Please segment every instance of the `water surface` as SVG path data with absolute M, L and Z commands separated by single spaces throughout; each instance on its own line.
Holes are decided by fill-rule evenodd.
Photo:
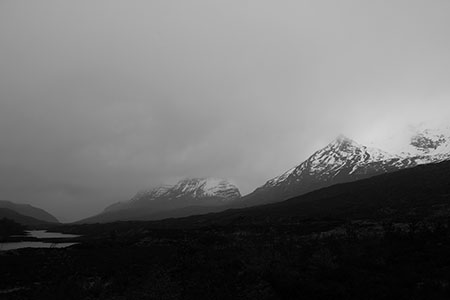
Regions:
M 16 242 L 0 243 L 0 251 L 4 251 L 25 248 L 65 248 L 78 243 L 59 243 L 49 242 L 45 239 L 55 238 L 59 239 L 70 238 L 75 238 L 81 235 L 67 234 L 56 232 L 49 232 L 45 230 L 30 230 L 26 231 L 26 235 L 18 236 L 13 237 L 31 238 L 29 237 L 40 239 L 37 241 L 20 241 Z
M 0 251 L 15 250 L 15 249 L 28 248 L 65 248 L 73 245 L 78 243 L 54 243 L 42 242 L 26 241 L 21 241 L 23 242 L 0 243 Z
M 49 232 L 45 230 L 28 230 L 30 231 L 26 231 L 28 236 L 31 237 L 43 239 L 48 238 L 74 238 L 79 237 L 79 235 L 67 234 L 56 232 Z

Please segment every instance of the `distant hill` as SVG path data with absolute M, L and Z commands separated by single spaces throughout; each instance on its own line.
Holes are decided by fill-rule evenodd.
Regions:
M 19 204 L 8 201 L 2 200 L 0 200 L 0 208 L 5 208 L 16 212 L 21 215 L 31 217 L 38 220 L 50 223 L 59 223 L 59 222 L 54 216 L 42 209 L 26 204 Z
M 49 222 L 47 222 L 31 217 L 20 214 L 10 209 L 4 208 L 0 208 L 0 219 L 6 218 L 14 221 L 20 224 L 30 226 L 40 225 L 49 224 Z

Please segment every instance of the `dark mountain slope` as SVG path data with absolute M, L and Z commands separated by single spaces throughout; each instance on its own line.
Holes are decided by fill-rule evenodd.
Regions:
M 131 209 L 125 209 L 104 213 L 76 222 L 76 224 L 101 223 L 106 223 L 120 221 L 147 221 L 160 220 L 168 218 L 178 218 L 209 213 L 222 211 L 229 207 L 223 206 L 190 206 L 171 209 L 167 209 L 167 205 L 165 206 L 167 210 L 159 210 Z
M 19 204 L 8 201 L 2 200 L 0 200 L 0 208 L 6 208 L 14 211 L 22 215 L 27 216 L 43 221 L 51 223 L 57 223 L 59 222 L 54 216 L 42 209 L 26 204 Z

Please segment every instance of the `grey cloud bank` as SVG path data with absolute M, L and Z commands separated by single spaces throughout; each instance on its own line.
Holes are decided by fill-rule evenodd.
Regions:
M 301 161 L 341 132 L 361 141 L 403 125 L 429 119 L 448 118 L 450 107 L 450 2 L 446 1 L 86 1 L 67 2 L 43 0 L 34 2 L 18 1 L 1 1 L 0 9 L 0 198 L 33 204 L 47 210 L 66 221 L 72 221 L 98 212 L 110 203 L 130 198 L 138 189 L 185 177 L 221 177 L 233 179 L 245 194 Z

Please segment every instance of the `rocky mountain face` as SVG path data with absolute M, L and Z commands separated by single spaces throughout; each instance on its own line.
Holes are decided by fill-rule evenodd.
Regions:
M 395 146 L 394 140 L 404 142 L 402 139 L 394 138 L 384 144 L 393 152 L 387 152 L 374 147 L 368 147 L 360 144 L 344 136 L 340 136 L 325 147 L 317 151 L 305 161 L 281 175 L 270 180 L 250 194 L 244 197 L 237 206 L 249 206 L 280 201 L 335 184 L 354 181 L 380 174 L 391 172 L 423 164 L 434 163 L 450 159 L 450 127 L 443 129 L 433 129 L 412 130 L 407 137 L 407 142 L 399 146 Z
M 166 213 L 162 214 L 162 212 L 173 211 L 176 216 L 183 216 L 187 214 L 197 213 L 197 206 L 201 212 L 210 210 L 204 210 L 204 207 L 221 207 L 242 197 L 239 190 L 234 184 L 222 179 L 204 178 L 195 178 L 193 179 L 184 179 L 174 185 L 167 185 L 159 186 L 149 190 L 140 191 L 128 201 L 116 203 L 106 208 L 102 214 L 80 221 L 81 223 L 103 222 L 119 220 L 145 220 L 157 218 L 160 214 L 169 217 L 172 215 Z

